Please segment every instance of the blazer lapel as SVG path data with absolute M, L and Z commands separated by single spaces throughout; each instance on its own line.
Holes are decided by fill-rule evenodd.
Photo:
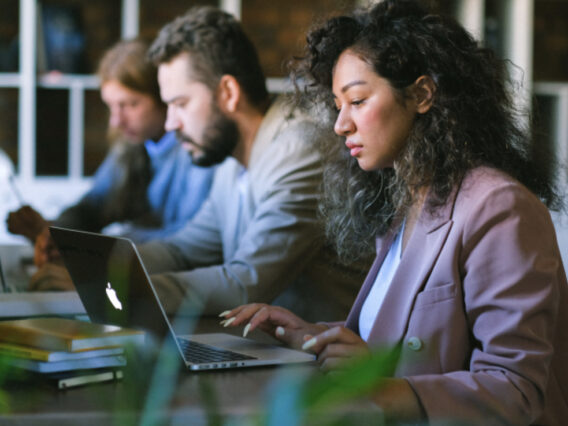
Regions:
M 454 191 L 447 203 L 432 214 L 423 209 L 416 224 L 385 298 L 377 316 L 368 340 L 379 345 L 391 345 L 396 344 L 404 337 L 416 296 L 423 288 L 445 242 L 451 227 L 451 216 L 455 200 L 456 191 Z

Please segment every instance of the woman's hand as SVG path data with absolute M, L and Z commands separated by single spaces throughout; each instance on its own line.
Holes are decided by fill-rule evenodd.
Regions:
M 359 336 L 348 328 L 337 326 L 326 330 L 315 336 L 304 336 L 307 340 L 301 348 L 305 350 L 310 350 L 317 354 L 320 365 L 324 370 L 330 370 L 336 368 L 342 363 L 350 358 L 362 356 L 370 353 L 367 343 Z
M 46 263 L 30 278 L 29 289 L 31 291 L 67 291 L 76 290 L 67 269 L 63 266 L 51 263 Z
M 326 325 L 308 323 L 289 311 L 280 307 L 263 304 L 246 304 L 220 314 L 225 319 L 220 323 L 225 326 L 234 326 L 245 325 L 243 335 L 245 336 L 251 331 L 257 328 L 273 336 L 288 345 L 295 348 L 300 349 L 305 341 L 304 336 L 309 335 L 318 334 L 327 329 Z

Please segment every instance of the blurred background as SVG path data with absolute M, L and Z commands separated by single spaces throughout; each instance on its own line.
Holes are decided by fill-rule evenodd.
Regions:
M 8 211 L 15 209 L 22 203 L 30 204 L 48 218 L 55 217 L 62 208 L 72 203 L 88 188 L 90 179 L 108 150 L 106 134 L 108 114 L 98 92 L 98 80 L 93 74 L 102 53 L 119 39 L 141 35 L 152 40 L 163 25 L 192 6 L 204 4 L 219 6 L 240 18 L 245 29 L 256 45 L 272 92 L 288 91 L 286 60 L 301 52 L 307 28 L 325 17 L 368 2 L 356 0 L 290 0 L 282 1 L 248 0 L 0 0 L 0 244 L 25 244 L 23 237 L 15 237 L 6 232 L 4 220 Z M 560 167 L 550 169 L 564 189 L 568 180 L 565 168 L 568 164 L 568 0 L 423 0 L 438 12 L 453 15 L 480 40 L 516 65 L 511 71 L 522 89 L 518 102 L 531 108 L 534 120 L 533 127 L 538 137 L 532 153 L 544 159 L 554 158 Z M 564 261 L 568 263 L 568 219 L 566 215 L 554 215 Z

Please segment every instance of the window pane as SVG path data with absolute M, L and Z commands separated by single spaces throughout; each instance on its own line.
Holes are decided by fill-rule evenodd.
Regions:
M 67 90 L 37 89 L 37 96 L 36 159 L 36 174 L 39 176 L 53 176 L 66 175 L 68 171 L 68 99 L 69 93 Z
M 109 143 L 106 135 L 108 119 L 108 110 L 102 101 L 98 90 L 90 90 L 85 92 L 85 134 L 84 157 L 84 176 L 92 176 L 105 157 L 109 147 Z
M 8 88 L 0 88 L 0 148 L 10 157 L 17 172 L 18 160 L 18 89 Z
M 556 156 L 555 141 L 558 137 L 556 131 L 558 124 L 555 119 L 557 115 L 556 111 L 558 107 L 558 100 L 555 96 L 539 95 L 534 97 L 533 109 L 534 121 L 535 145 L 533 148 L 533 155 L 535 159 L 539 164 L 548 165 L 552 164 L 550 160 Z M 549 174 L 547 177 L 550 178 L 559 170 L 553 170 L 549 167 L 545 168 Z
M 42 32 L 38 40 L 38 68 L 42 71 L 51 71 L 55 70 L 67 73 L 94 73 L 100 57 L 107 48 L 120 38 L 120 20 L 121 2 L 116 0 L 41 0 L 40 5 Z
M 534 76 L 534 80 L 541 81 L 566 81 L 568 77 L 568 2 L 562 1 L 540 0 L 535 2 L 534 41 L 534 57 L 533 62 Z
M 19 0 L 2 0 L 0 16 L 0 72 L 18 72 L 18 43 L 19 21 Z

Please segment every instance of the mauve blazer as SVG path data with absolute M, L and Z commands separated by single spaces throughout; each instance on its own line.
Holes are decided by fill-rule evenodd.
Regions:
M 548 210 L 530 191 L 513 179 L 494 169 L 480 167 L 470 172 L 443 208 L 434 214 L 422 211 L 367 340 L 371 347 L 389 347 L 400 344 L 403 348 L 394 376 L 407 378 L 431 422 L 446 420 L 478 424 L 565 424 L 568 420 L 568 288 L 553 226 Z M 349 328 L 358 333 L 358 320 L 361 309 L 392 241 L 392 234 L 377 240 L 377 257 L 363 285 L 345 324 Z

